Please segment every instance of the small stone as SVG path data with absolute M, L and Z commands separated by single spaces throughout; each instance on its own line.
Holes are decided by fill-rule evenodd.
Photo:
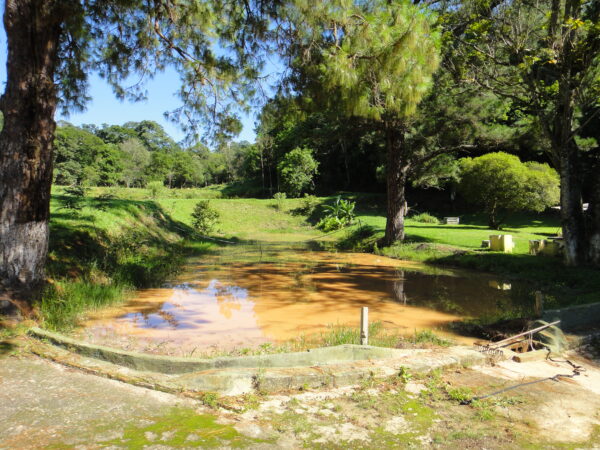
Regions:
M 200 440 L 200 436 L 192 433 L 187 436 L 185 441 L 188 442 L 196 441 Z
M 425 385 L 419 383 L 407 382 L 405 386 L 405 391 L 412 394 L 418 394 L 427 389 Z
M 162 441 L 166 441 L 170 439 L 174 436 L 175 432 L 173 431 L 169 431 L 167 432 L 163 432 L 161 435 L 161 439 Z
M 145 438 L 149 441 L 154 441 L 159 437 L 154 433 L 149 431 L 144 433 Z
M 264 433 L 260 426 L 256 424 L 252 423 L 241 423 L 235 425 L 234 428 L 240 433 L 246 436 L 253 438 L 257 438 L 261 437 Z
M 401 416 L 396 416 L 386 422 L 384 426 L 384 431 L 394 434 L 398 434 L 406 432 L 410 429 L 409 425 L 405 418 Z

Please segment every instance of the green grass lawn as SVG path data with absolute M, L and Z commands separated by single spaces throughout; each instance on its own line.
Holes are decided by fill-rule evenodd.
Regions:
M 318 238 L 324 234 L 310 225 L 304 216 L 292 213 L 301 205 L 301 199 L 286 199 L 282 210 L 275 209 L 276 200 L 268 199 L 212 199 L 209 204 L 220 213 L 220 221 L 215 234 L 222 237 L 237 238 L 243 240 L 283 241 L 300 241 Z M 173 219 L 191 225 L 191 215 L 198 199 L 181 199 L 161 198 L 156 201 Z
M 544 239 L 550 236 L 555 236 L 560 230 L 560 220 L 558 212 L 554 211 L 542 213 L 515 213 L 509 216 L 502 230 L 492 230 L 487 225 L 487 217 L 483 214 L 447 214 L 460 217 L 460 225 L 447 225 L 439 223 L 422 223 L 413 219 L 414 213 L 411 210 L 405 220 L 406 241 L 414 243 L 427 243 L 454 246 L 466 249 L 479 249 L 483 240 L 488 240 L 491 234 L 512 234 L 515 245 L 513 254 L 528 254 L 528 241 L 535 239 Z M 348 197 L 356 201 L 357 224 L 372 227 L 377 238 L 382 238 L 386 225 L 385 207 L 385 197 L 381 195 L 349 195 Z M 444 216 L 434 214 L 441 222 Z

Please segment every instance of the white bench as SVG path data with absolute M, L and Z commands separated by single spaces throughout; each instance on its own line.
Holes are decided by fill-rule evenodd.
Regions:
M 448 224 L 457 225 L 459 224 L 459 217 L 444 217 L 444 220 L 445 224 L 450 225 Z

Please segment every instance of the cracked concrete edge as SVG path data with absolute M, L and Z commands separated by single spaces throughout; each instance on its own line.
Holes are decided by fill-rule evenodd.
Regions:
M 30 335 L 38 339 L 44 340 L 75 353 L 137 370 L 163 373 L 168 374 L 197 372 L 205 370 L 229 368 L 249 368 L 300 367 L 330 365 L 351 361 L 385 359 L 403 357 L 407 350 L 378 347 L 346 344 L 332 347 L 317 348 L 301 352 L 232 357 L 219 357 L 206 359 L 175 357 L 137 353 L 113 348 L 95 345 L 73 339 L 60 334 L 34 327 L 29 330 Z
M 403 357 L 386 359 L 353 361 L 325 366 L 274 368 L 236 368 L 214 369 L 175 375 L 135 370 L 119 365 L 89 357 L 34 339 L 29 348 L 32 353 L 60 364 L 90 373 L 147 388 L 182 395 L 193 398 L 200 398 L 204 392 L 215 392 L 225 396 L 240 395 L 257 391 L 269 393 L 310 388 L 335 387 L 354 384 L 368 378 L 383 379 L 395 376 L 403 369 L 413 372 L 428 372 L 432 370 L 483 364 L 489 360 L 486 356 L 468 347 L 454 347 L 439 349 L 404 351 Z

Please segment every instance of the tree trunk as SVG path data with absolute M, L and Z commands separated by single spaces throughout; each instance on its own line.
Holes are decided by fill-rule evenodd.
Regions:
M 260 161 L 261 171 L 262 191 L 262 192 L 264 196 L 265 188 L 265 183 L 264 166 L 263 149 L 262 145 L 259 145 L 260 153 Z
M 340 139 L 340 145 L 342 152 L 344 164 L 345 174 L 345 187 L 347 190 L 350 186 L 350 176 L 348 158 L 347 148 L 345 140 L 346 139 L 342 136 Z
M 583 246 L 585 237 L 585 233 L 582 204 L 582 198 L 581 173 L 578 161 L 578 151 L 571 148 L 569 149 L 563 149 L 560 156 L 560 168 L 561 214 L 561 221 L 564 243 L 564 251 L 565 263 L 569 266 L 576 266 L 582 263 L 583 255 Z
M 386 135 L 386 146 L 387 160 L 386 169 L 387 191 L 387 216 L 384 243 L 389 246 L 396 241 L 401 241 L 405 239 L 404 219 L 406 212 L 406 206 L 405 187 L 407 179 L 408 169 L 408 163 L 403 159 L 404 133 L 401 125 L 391 123 L 386 125 L 385 131 Z
M 52 150 L 55 127 L 54 116 L 57 100 L 54 78 L 61 27 L 60 21 L 56 20 L 58 2 L 39 0 L 5 0 L 4 22 L 8 47 L 7 78 L 5 91 L 0 101 L 0 108 L 4 115 L 4 126 L 0 136 L 0 283 L 6 288 L 29 291 L 44 280 L 44 266 L 48 248 L 50 191 L 52 175 Z
M 597 175 L 600 169 L 600 155 L 596 155 L 591 166 L 592 179 L 592 183 L 590 195 L 589 209 L 588 211 L 590 219 L 589 228 L 589 248 L 588 253 L 590 262 L 596 266 L 600 266 L 600 176 Z M 600 149 L 595 150 L 600 153 Z
M 488 227 L 492 230 L 499 230 L 501 229 L 499 221 L 497 220 L 495 216 L 491 215 L 488 218 Z
M 585 237 L 585 231 L 582 204 L 582 177 L 581 172 L 579 150 L 573 138 L 574 92 L 575 87 L 574 82 L 576 61 L 573 50 L 576 43 L 577 30 L 573 27 L 568 27 L 562 39 L 564 43 L 563 55 L 559 63 L 561 70 L 558 82 L 558 96 L 552 126 L 553 132 L 551 138 L 554 152 L 560 164 L 561 198 L 561 219 L 564 242 L 564 254 L 566 266 L 576 266 L 582 263 L 584 258 L 583 248 Z M 581 8 L 579 0 L 567 0 L 565 4 L 564 23 L 579 18 Z
M 553 120 L 553 132 L 551 137 L 553 149 L 559 163 L 561 201 L 561 222 L 563 234 L 565 263 L 570 266 L 577 266 L 583 262 L 583 246 L 585 238 L 585 231 L 582 204 L 582 177 L 579 150 L 573 139 L 572 127 L 573 123 L 573 98 L 574 94 L 568 71 L 559 81 L 559 92 L 556 110 Z M 564 58 L 568 60 L 569 54 Z

